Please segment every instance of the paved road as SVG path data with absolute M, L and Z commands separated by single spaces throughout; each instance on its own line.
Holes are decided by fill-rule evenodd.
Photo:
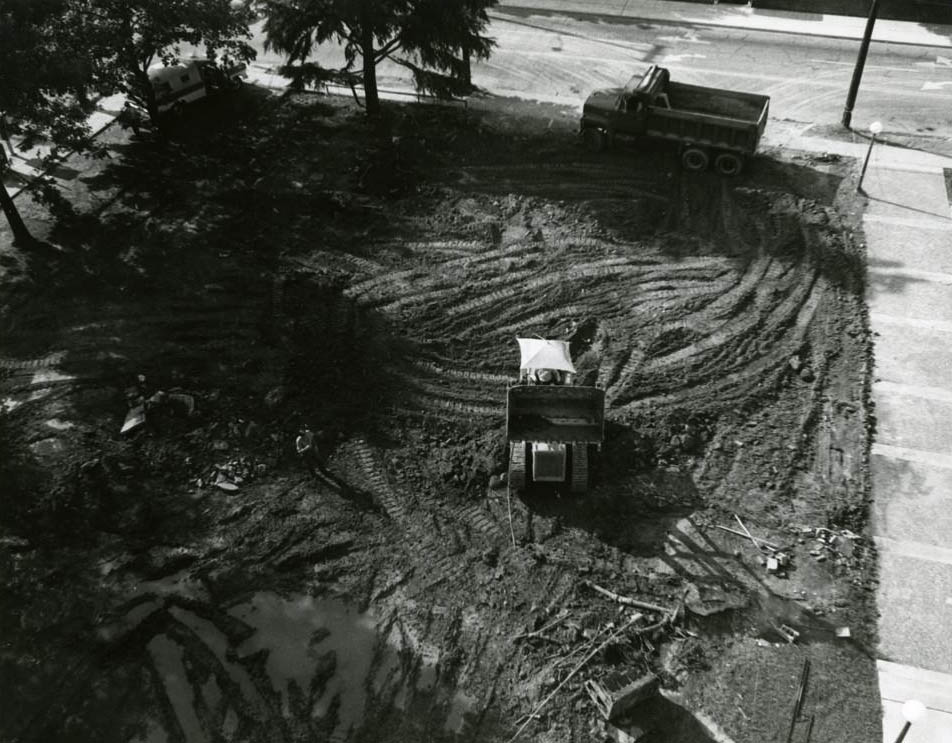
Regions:
M 545 15 L 512 6 L 528 4 L 528 0 L 513 0 L 494 11 L 488 34 L 498 41 L 490 61 L 474 65 L 474 83 L 495 93 L 534 98 L 579 107 L 592 88 L 621 85 L 652 62 L 669 67 L 678 80 L 771 94 L 771 117 L 810 124 L 839 123 L 858 47 L 857 40 L 708 25 L 694 14 L 707 6 L 665 3 L 663 9 L 668 16 L 688 17 L 676 23 L 646 18 L 638 22 Z M 952 100 L 952 50 L 949 38 L 910 24 L 891 24 L 900 28 L 888 38 L 915 40 L 927 45 L 876 42 L 872 45 L 853 122 L 862 128 L 875 119 L 884 123 L 886 131 L 931 133 L 948 127 Z M 407 71 L 390 63 L 380 65 L 381 86 L 406 86 Z M 254 42 L 259 51 L 257 70 L 280 66 L 282 56 L 265 50 L 259 26 Z M 327 45 L 314 57 L 326 65 L 341 64 L 341 51 Z M 856 18 L 851 25 L 833 24 L 829 32 L 854 33 Z M 651 3 L 631 2 L 628 13 L 647 12 Z M 539 0 L 540 5 L 566 6 L 574 3 Z M 814 32 L 825 24 L 813 23 Z M 693 15 L 676 10 L 687 7 Z

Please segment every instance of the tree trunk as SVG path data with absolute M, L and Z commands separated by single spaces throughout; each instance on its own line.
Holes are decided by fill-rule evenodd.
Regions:
M 364 22 L 361 31 L 361 41 L 363 65 L 363 78 L 365 93 L 365 103 L 368 116 L 375 117 L 380 113 L 380 105 L 377 87 L 373 26 L 368 22 Z
M 8 193 L 5 187 L 0 182 L 0 207 L 4 213 L 11 228 L 14 238 L 15 244 L 27 244 L 33 242 L 33 238 L 22 219 L 11 196 Z M 0 162 L 0 177 L 5 170 L 4 164 Z
M 135 76 L 143 102 L 145 103 L 148 114 L 151 121 L 156 126 L 160 125 L 158 108 L 155 91 L 149 78 L 147 71 L 140 69 L 136 69 Z
M 471 69 L 471 54 L 468 48 L 464 47 L 462 50 L 463 72 L 463 80 L 467 87 L 472 88 Z

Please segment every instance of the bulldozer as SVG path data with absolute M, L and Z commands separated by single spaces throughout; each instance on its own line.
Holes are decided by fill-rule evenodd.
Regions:
M 590 386 L 575 385 L 577 373 L 571 358 L 569 342 L 536 338 L 517 338 L 521 355 L 519 380 L 508 387 L 506 429 L 509 458 L 508 481 L 511 490 L 523 490 L 535 483 L 547 485 L 556 489 L 567 484 L 571 493 L 584 493 L 589 487 L 589 449 L 601 446 L 604 436 L 604 390 Z

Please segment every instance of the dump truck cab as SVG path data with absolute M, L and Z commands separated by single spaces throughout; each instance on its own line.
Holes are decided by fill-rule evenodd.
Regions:
M 658 105 L 670 109 L 670 102 L 665 91 L 670 79 L 670 74 L 667 69 L 652 65 L 645 74 L 632 77 L 624 88 L 613 88 L 594 91 L 587 99 L 583 108 L 582 129 L 610 132 L 614 135 L 633 136 L 644 133 L 650 106 Z
M 604 391 L 598 388 L 574 385 L 576 371 L 570 356 L 568 343 L 563 341 L 518 338 L 521 355 L 519 380 L 507 390 L 507 442 L 509 449 L 509 487 L 520 491 L 532 483 L 551 484 L 567 484 L 572 492 L 584 492 L 588 489 L 589 449 L 602 444 L 604 433 Z

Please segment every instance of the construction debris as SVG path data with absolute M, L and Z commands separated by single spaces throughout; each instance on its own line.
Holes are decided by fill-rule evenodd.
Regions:
M 126 416 L 119 434 L 125 434 L 137 428 L 146 421 L 144 404 L 139 404 L 129 409 Z
M 609 722 L 616 721 L 628 714 L 637 704 L 655 696 L 660 688 L 660 679 L 651 672 L 635 678 L 628 674 L 619 671 L 599 681 L 591 679 L 585 682 L 584 688 L 604 719 Z
M 672 618 L 676 615 L 677 609 L 673 609 L 641 601 L 624 596 L 604 588 L 586 579 L 583 584 L 595 591 L 619 603 L 648 611 L 652 611 L 664 614 Z

